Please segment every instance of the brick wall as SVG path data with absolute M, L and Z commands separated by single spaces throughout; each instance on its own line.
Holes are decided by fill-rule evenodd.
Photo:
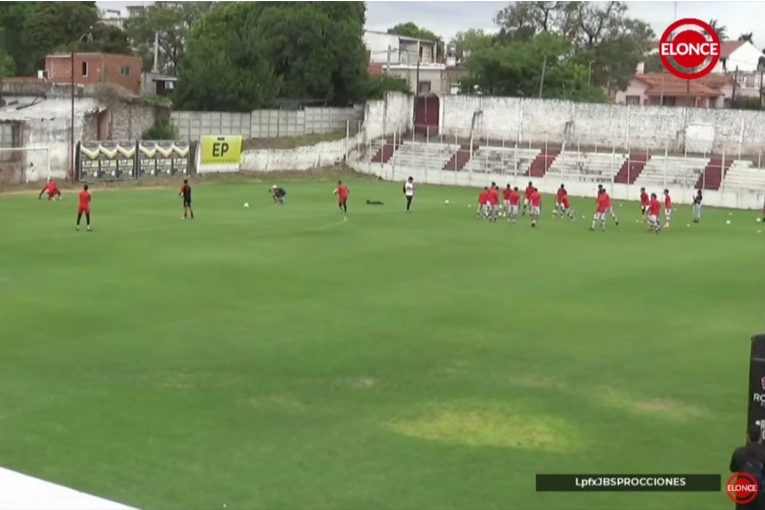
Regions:
M 140 58 L 132 56 L 103 54 L 99 53 L 74 53 L 74 80 L 75 84 L 93 85 L 104 82 L 109 82 L 122 86 L 136 95 L 140 93 L 142 63 Z M 58 54 L 46 56 L 45 68 L 51 82 L 71 83 L 72 75 L 72 61 L 71 54 Z

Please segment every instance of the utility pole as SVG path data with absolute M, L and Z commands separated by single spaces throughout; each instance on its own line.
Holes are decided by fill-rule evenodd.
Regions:
M 70 171 L 70 177 L 73 183 L 75 179 L 76 167 L 75 145 L 74 140 L 74 129 L 75 121 L 74 123 L 75 111 L 75 94 L 74 90 L 75 86 L 75 81 L 74 77 L 75 69 L 75 53 L 73 50 L 70 55 L 71 61 L 70 90 L 71 105 L 70 132 L 70 138 L 69 143 L 71 152 Z
M 660 100 L 660 106 L 664 105 L 663 100 L 664 102 L 664 94 L 665 86 L 664 88 L 665 80 L 665 75 L 666 71 L 661 72 L 661 79 Z
M 539 92 L 538 97 L 542 99 L 544 82 L 546 68 L 547 56 L 545 55 L 543 60 L 543 64 L 542 69 L 540 81 Z
M 736 93 L 738 74 L 738 65 L 735 69 L 734 76 L 733 88 L 732 90 L 731 103 L 735 102 L 736 97 Z
M 389 70 L 391 59 L 392 46 L 388 46 L 387 51 L 386 65 L 385 69 L 384 74 L 389 74 Z
M 152 72 L 157 74 L 159 71 L 158 67 L 159 49 L 159 41 L 158 32 L 155 31 L 154 38 L 154 56 Z
M 588 85 L 591 85 L 592 67 L 593 61 L 591 60 L 588 65 Z
M 760 72 L 759 89 L 760 105 L 760 109 L 762 108 L 763 104 L 763 74 L 765 70 L 765 67 L 761 66 L 760 66 L 759 70 Z

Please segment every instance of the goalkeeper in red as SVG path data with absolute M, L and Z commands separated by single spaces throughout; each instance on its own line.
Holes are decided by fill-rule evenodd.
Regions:
M 48 180 L 45 186 L 41 191 L 37 199 L 41 199 L 46 192 L 48 195 L 48 200 L 53 200 L 57 196 L 62 199 L 61 191 L 57 187 L 56 183 L 52 180 Z

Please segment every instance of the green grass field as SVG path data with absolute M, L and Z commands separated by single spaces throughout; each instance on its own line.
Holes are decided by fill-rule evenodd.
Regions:
M 732 505 L 724 494 L 609 493 L 605 494 L 534 493 L 535 473 L 724 473 L 732 450 L 744 437 L 750 335 L 764 331 L 763 258 L 765 235 L 757 235 L 756 212 L 706 210 L 703 223 L 689 228 L 690 208 L 677 208 L 674 228 L 655 237 L 646 233 L 635 204 L 617 205 L 623 224 L 604 233 L 586 230 L 593 210 L 590 199 L 573 201 L 587 220 L 571 223 L 545 216 L 540 229 L 479 222 L 474 217 L 475 190 L 421 186 L 413 215 L 403 214 L 400 183 L 350 182 L 351 208 L 347 223 L 337 213 L 331 181 L 286 183 L 288 205 L 273 207 L 264 183 L 228 182 L 195 187 L 196 220 L 183 222 L 176 190 L 93 191 L 94 233 L 74 232 L 75 196 L 50 204 L 31 195 L 0 196 L 0 465 L 140 508 L 247 509 L 719 509 Z M 367 198 L 384 200 L 382 208 L 362 204 Z

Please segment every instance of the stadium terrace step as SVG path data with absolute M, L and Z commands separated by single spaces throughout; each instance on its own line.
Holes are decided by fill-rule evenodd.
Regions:
M 528 171 L 524 175 L 530 177 L 543 178 L 561 151 L 557 149 L 547 149 L 541 151 L 532 162 Z
M 394 143 L 394 139 L 387 139 L 385 143 L 375 154 L 371 160 L 371 162 L 376 163 L 381 163 L 385 164 L 390 160 L 394 153 L 396 149 L 402 145 L 402 142 L 398 141 Z
M 452 156 L 446 164 L 444 165 L 443 170 L 462 171 L 467 163 L 469 162 L 474 152 L 478 150 L 479 146 L 475 144 L 473 145 L 472 152 L 470 146 L 464 143 Z
M 722 182 L 733 163 L 732 159 L 715 158 L 711 158 L 708 163 L 700 174 L 697 182 L 695 186 L 696 189 L 713 190 L 719 190 L 721 186 Z
M 627 184 L 633 185 L 640 175 L 644 168 L 650 158 L 650 154 L 640 153 L 635 154 L 629 154 L 627 158 L 614 178 L 614 183 Z

